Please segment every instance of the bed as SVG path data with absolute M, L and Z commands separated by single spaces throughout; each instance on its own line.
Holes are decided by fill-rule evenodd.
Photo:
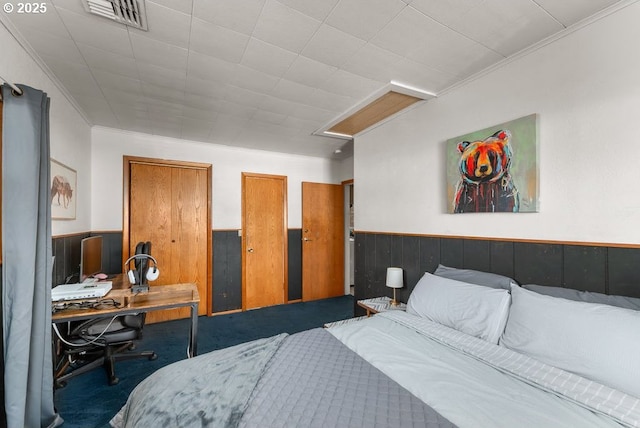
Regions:
M 407 304 L 407 311 L 388 311 L 360 321 L 257 340 L 178 362 L 160 369 L 138 385 L 111 423 L 114 428 L 154 426 L 173 427 L 367 427 L 599 427 L 640 426 L 640 310 L 640 300 L 574 292 L 532 285 L 521 287 L 511 279 L 478 272 L 439 267 L 435 274 L 425 273 L 413 290 Z

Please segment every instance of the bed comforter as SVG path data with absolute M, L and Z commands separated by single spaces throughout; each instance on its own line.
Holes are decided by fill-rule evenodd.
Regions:
M 352 351 L 323 329 L 318 328 L 288 336 L 284 334 L 239 345 L 172 364 L 159 370 L 139 384 L 131 394 L 125 406 L 110 422 L 113 427 L 333 427 L 421 427 L 446 428 L 455 426 L 430 407 Z
M 291 335 L 281 335 L 240 345 L 176 363 L 159 370 L 144 381 L 133 391 L 124 407 L 111 421 L 113 427 L 161 426 L 166 427 L 259 427 L 358 427 L 362 426 L 491 427 L 537 426 L 554 427 L 599 427 L 640 426 L 640 399 L 547 365 L 504 348 L 402 312 L 394 311 L 325 330 L 317 329 Z

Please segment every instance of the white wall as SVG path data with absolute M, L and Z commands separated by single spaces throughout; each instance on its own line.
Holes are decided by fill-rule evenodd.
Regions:
M 73 195 L 77 203 L 76 220 L 53 220 L 52 225 L 52 232 L 53 236 L 90 230 L 90 142 L 91 138 L 90 127 L 37 64 L 13 37 L 4 26 L 0 25 L 0 44 L 2 52 L 2 61 L 0 61 L 0 76 L 14 83 L 27 85 L 45 91 L 51 99 L 50 112 L 50 151 L 51 157 L 77 171 L 78 180 L 77 189 Z
M 357 230 L 368 231 L 620 243 L 640 244 L 640 198 L 638 168 L 638 139 L 640 135 L 640 54 L 640 2 L 588 25 L 509 63 L 356 138 L 355 143 L 355 225 Z M 445 159 L 445 140 L 527 115 L 539 113 L 540 171 L 540 213 L 447 214 Z
M 213 229 L 241 229 L 241 173 L 245 172 L 284 175 L 288 176 L 288 228 L 301 228 L 301 181 L 329 183 L 340 183 L 346 167 L 338 161 L 295 155 L 291 155 L 254 150 L 234 148 L 227 146 L 188 141 L 129 132 L 95 126 L 92 131 L 92 193 L 94 197 L 92 203 L 92 230 L 122 230 L 122 209 L 123 155 L 139 156 L 164 159 L 210 163 L 213 167 Z

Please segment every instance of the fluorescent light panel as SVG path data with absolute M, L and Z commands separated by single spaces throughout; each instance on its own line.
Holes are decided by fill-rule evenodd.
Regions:
M 427 91 L 398 82 L 392 82 L 343 114 L 315 132 L 313 134 L 346 139 L 351 139 L 355 135 L 385 120 L 415 103 L 435 97 L 436 95 Z

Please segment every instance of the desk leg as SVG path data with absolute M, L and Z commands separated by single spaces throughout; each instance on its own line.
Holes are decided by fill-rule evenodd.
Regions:
M 198 303 L 196 303 L 191 306 L 191 321 L 189 351 L 189 358 L 193 357 L 197 355 L 197 335 L 198 313 Z

